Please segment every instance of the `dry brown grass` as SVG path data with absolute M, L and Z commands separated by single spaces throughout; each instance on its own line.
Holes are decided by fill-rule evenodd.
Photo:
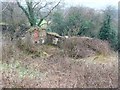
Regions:
M 105 55 L 105 56 L 110 54 L 111 53 L 109 45 L 106 41 L 104 41 L 97 39 L 90 38 L 84 37 L 70 37 L 72 38 L 65 39 L 64 44 L 63 42 L 62 47 L 70 57 L 78 58 L 82 58 L 92 56 L 97 54 L 101 54 Z
M 3 72 L 2 76 L 3 76 L 4 87 L 8 88 L 13 87 L 22 88 L 20 87 L 29 88 L 78 88 L 76 87 L 83 88 L 114 88 L 118 86 L 118 58 L 116 52 L 115 54 L 111 54 L 107 56 L 103 55 L 97 55 L 89 57 L 74 59 L 68 56 L 58 48 L 51 46 L 46 46 L 46 45 L 39 47 L 40 49 L 49 54 L 53 54 L 49 56 L 44 56 L 44 58 L 39 56 L 34 58 L 32 57 L 36 54 L 26 54 L 15 47 L 14 44 L 13 44 L 9 42 L 9 44 L 5 43 L 7 44 L 2 47 L 6 49 L 3 52 L 3 64 L 0 64 L 0 66 Z

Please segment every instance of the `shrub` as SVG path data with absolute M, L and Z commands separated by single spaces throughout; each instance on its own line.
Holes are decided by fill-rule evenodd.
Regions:
M 109 45 L 106 41 L 98 40 L 100 39 L 95 39 L 87 37 L 70 37 L 72 38 L 65 39 L 63 45 L 62 43 L 62 48 L 66 51 L 64 52 L 68 54 L 68 56 L 76 58 L 82 57 L 80 58 L 87 57 L 97 54 L 101 54 L 106 55 L 110 54 L 110 50 Z
M 24 36 L 26 37 L 22 37 L 18 38 L 15 42 L 16 42 L 16 46 L 20 49 L 24 51 L 31 52 L 31 53 L 35 51 L 35 46 L 32 41 L 32 39 L 30 33 L 28 33 Z

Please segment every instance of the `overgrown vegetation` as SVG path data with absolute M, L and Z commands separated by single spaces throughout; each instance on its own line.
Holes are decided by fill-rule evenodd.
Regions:
M 56 3 L 50 2 L 45 1 L 47 0 L 42 0 L 39 2 L 34 2 L 31 0 L 25 0 L 25 7 L 19 0 L 15 3 L 2 2 L 2 21 L 1 21 L 4 25 L 2 24 L 3 37 L 0 41 L 2 56 L 0 60 L 0 73 L 2 73 L 3 87 L 8 88 L 114 88 L 118 87 L 118 56 L 117 51 L 118 47 L 117 42 L 118 42 L 117 37 L 117 28 L 118 24 L 117 11 L 114 7 L 110 6 L 103 10 L 97 10 L 87 7 L 82 7 L 78 6 L 74 7 L 67 7 L 61 6 L 60 1 Z M 50 43 L 38 44 L 40 43 L 34 43 L 34 31 L 36 27 L 42 33 L 39 33 L 43 36 L 41 40 L 42 42 L 44 37 Z M 41 23 L 45 20 L 47 24 L 47 28 L 41 29 Z M 55 38 L 53 42 L 57 44 L 52 45 L 52 38 Z M 49 39 L 46 35 L 46 32 L 50 32 L 47 35 L 49 35 Z M 42 30 L 45 31 L 43 35 Z M 55 35 L 52 37 L 50 36 Z M 1 84 L 2 79 L 0 83 Z
M 73 36 L 85 36 L 89 37 L 96 38 L 103 40 L 107 40 L 111 45 L 111 47 L 115 50 L 117 50 L 117 29 L 117 10 L 113 9 L 115 8 L 111 6 L 109 6 L 103 11 L 97 11 L 93 9 L 89 8 L 81 7 L 72 7 L 62 11 L 63 10 L 59 10 L 59 9 L 54 12 L 52 16 L 52 22 L 50 29 L 51 27 L 51 31 L 52 31 L 64 36 L 64 35 Z
M 101 40 L 107 40 L 116 51 L 118 48 L 117 43 L 118 45 L 117 41 L 118 43 L 117 36 L 117 31 L 115 31 L 115 29 L 111 26 L 113 26 L 112 23 L 113 18 L 111 14 L 112 14 L 111 11 L 112 13 L 111 7 L 108 7 L 106 10 L 103 23 L 100 30 L 99 37 Z
M 104 41 L 97 39 L 95 39 L 87 37 L 78 37 L 80 38 L 76 37 L 73 37 L 66 39 L 62 45 L 63 50 L 68 54 L 68 56 L 75 58 L 83 58 L 92 56 L 97 55 L 101 55 L 106 56 L 111 54 L 111 50 L 108 43 Z
M 81 58 L 75 59 L 74 57 L 74 59 L 69 57 L 69 53 L 65 53 L 58 48 L 56 47 L 47 45 L 41 46 L 42 51 L 46 52 L 46 53 L 50 55 L 42 57 L 40 56 L 42 55 L 36 56 L 36 54 L 35 53 L 31 54 L 28 54 L 23 52 L 16 48 L 12 42 L 9 42 L 9 44 L 5 43 L 4 42 L 3 51 L 3 59 L 2 63 L 0 60 L 0 68 L 2 72 L 3 87 L 8 88 L 111 88 L 116 88 L 118 83 L 118 79 L 117 74 L 118 76 L 118 69 L 117 71 L 118 66 L 117 55 L 116 53 L 112 53 L 112 54 L 107 56 L 99 55 L 93 55 L 95 56 L 79 59 Z

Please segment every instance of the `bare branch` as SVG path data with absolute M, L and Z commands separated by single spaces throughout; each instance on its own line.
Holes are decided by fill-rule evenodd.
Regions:
M 41 19 L 38 24 L 38 27 L 43 20 L 44 19 L 49 16 L 52 11 L 60 4 L 61 0 L 48 12 L 48 14 Z
M 52 8 L 44 18 L 48 17 L 51 12 L 59 5 L 61 0 Z
M 6 9 L 10 11 L 13 9 L 11 7 L 8 2 Z M 6 6 L 6 4 L 4 3 L 1 4 L 4 6 Z
M 18 0 L 16 0 L 17 4 L 23 11 L 26 15 L 29 21 L 31 21 L 30 16 L 29 18 L 29 13 L 27 12 L 23 6 L 21 6 Z
M 9 3 L 8 3 L 4 9 L 2 9 L 2 12 L 8 7 Z
M 33 9 L 39 4 L 41 3 L 39 2 L 37 2 L 33 7 Z
M 38 9 L 38 11 L 47 6 L 48 4 L 46 2 L 46 4 Z

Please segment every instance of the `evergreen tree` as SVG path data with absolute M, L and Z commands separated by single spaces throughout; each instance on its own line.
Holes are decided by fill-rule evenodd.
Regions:
M 109 40 L 110 36 L 109 38 L 110 34 L 111 28 L 110 24 L 111 22 L 111 16 L 110 15 L 106 15 L 106 18 L 104 20 L 103 25 L 100 30 L 99 37 L 100 39 L 105 40 Z
M 113 13 L 111 8 L 109 7 L 108 7 L 105 12 L 105 16 L 102 27 L 101 28 L 99 34 L 99 38 L 102 40 L 106 40 L 110 43 L 111 47 L 115 50 L 117 50 L 118 46 L 117 43 L 118 45 L 117 32 L 116 33 L 117 29 L 116 31 L 112 26 L 113 26 L 112 23 L 113 18 L 112 17 L 112 13 Z

